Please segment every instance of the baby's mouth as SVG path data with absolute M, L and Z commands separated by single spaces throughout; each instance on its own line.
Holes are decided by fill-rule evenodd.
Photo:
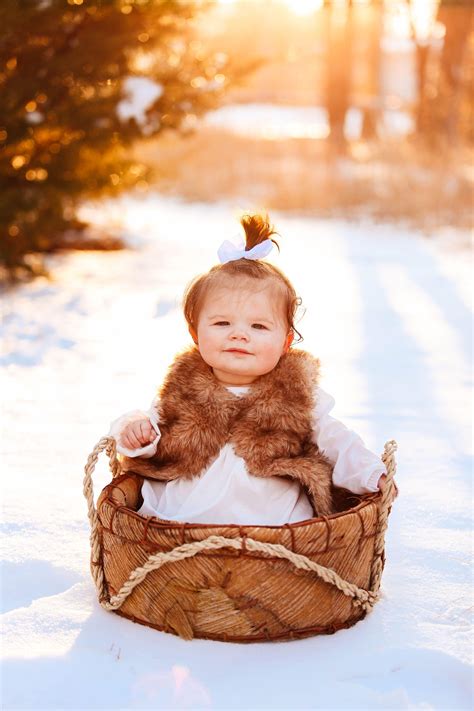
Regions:
M 243 349 L 233 348 L 231 349 L 226 349 L 226 351 L 224 352 L 238 353 L 250 355 L 251 353 Z

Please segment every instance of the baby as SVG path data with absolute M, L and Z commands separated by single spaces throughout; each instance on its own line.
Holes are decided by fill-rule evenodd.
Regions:
M 262 259 L 273 249 L 275 231 L 261 215 L 247 215 L 240 220 L 245 232 L 245 247 L 236 247 L 226 240 L 217 251 L 221 263 L 189 284 L 184 297 L 184 313 L 194 346 L 177 356 L 148 414 L 134 411 L 113 422 L 110 434 L 116 438 L 124 469 L 143 476 L 141 514 L 167 520 L 214 524 L 269 525 L 279 526 L 334 512 L 333 487 L 342 487 L 356 494 L 375 492 L 383 486 L 386 471 L 380 459 L 366 448 L 359 436 L 329 415 L 335 400 L 319 387 L 319 361 L 305 351 L 291 347 L 297 331 L 294 318 L 300 302 L 291 283 L 279 269 Z

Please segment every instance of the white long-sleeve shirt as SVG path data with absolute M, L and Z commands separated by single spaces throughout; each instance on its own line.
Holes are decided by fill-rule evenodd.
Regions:
M 138 513 L 145 516 L 155 516 L 167 520 L 214 524 L 267 525 L 282 525 L 312 518 L 313 511 L 306 493 L 298 482 L 283 476 L 257 477 L 248 472 L 244 460 L 235 454 L 232 446 L 229 442 L 220 451 L 208 468 L 192 479 L 179 478 L 168 482 L 146 479 L 142 486 L 143 503 Z M 381 460 L 367 449 L 359 436 L 329 414 L 336 401 L 318 386 L 315 393 L 315 407 L 313 413 L 313 439 L 319 449 L 333 464 L 333 481 L 336 486 L 344 487 L 357 494 L 377 492 L 377 482 L 386 469 Z M 116 439 L 118 452 L 130 457 L 150 457 L 155 454 L 160 437 L 158 410 L 159 401 L 155 398 L 148 412 L 136 410 L 125 414 L 112 423 L 109 434 Z M 149 419 L 156 433 L 155 439 L 147 446 L 131 450 L 120 445 L 120 436 L 126 425 L 145 417 Z M 248 391 L 248 387 L 227 387 L 233 394 L 242 395 Z

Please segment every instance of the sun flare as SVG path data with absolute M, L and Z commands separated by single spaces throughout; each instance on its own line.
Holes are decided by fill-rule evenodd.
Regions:
M 279 3 L 288 7 L 288 9 L 296 15 L 303 17 L 309 15 L 323 7 L 324 0 L 278 0 Z M 232 5 L 240 0 L 218 0 L 220 4 L 227 5 Z M 252 0 L 255 2 L 263 2 L 266 0 Z
M 408 5 L 405 0 L 390 0 L 386 7 L 394 22 L 399 25 L 398 35 L 409 36 L 410 32 L 410 22 L 418 37 L 424 38 L 429 35 L 440 0 L 412 0 Z M 324 0 L 272 0 L 284 6 L 295 15 L 302 17 L 308 16 L 322 9 L 324 5 Z M 241 2 L 265 3 L 269 0 L 218 0 L 220 5 L 232 5 Z M 349 4 L 349 0 L 332 0 L 333 6 L 343 8 Z M 351 0 L 357 6 L 371 5 L 372 0 Z
M 323 5 L 324 0 L 281 0 L 283 4 L 287 6 L 293 13 L 299 16 L 304 16 L 309 15 L 316 11 L 320 9 Z

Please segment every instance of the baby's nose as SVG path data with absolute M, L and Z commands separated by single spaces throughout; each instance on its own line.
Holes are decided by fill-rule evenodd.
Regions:
M 239 327 L 235 327 L 232 332 L 231 337 L 232 339 L 237 340 L 235 339 L 242 340 L 240 339 L 248 340 L 249 336 L 246 330 L 246 329 Z

